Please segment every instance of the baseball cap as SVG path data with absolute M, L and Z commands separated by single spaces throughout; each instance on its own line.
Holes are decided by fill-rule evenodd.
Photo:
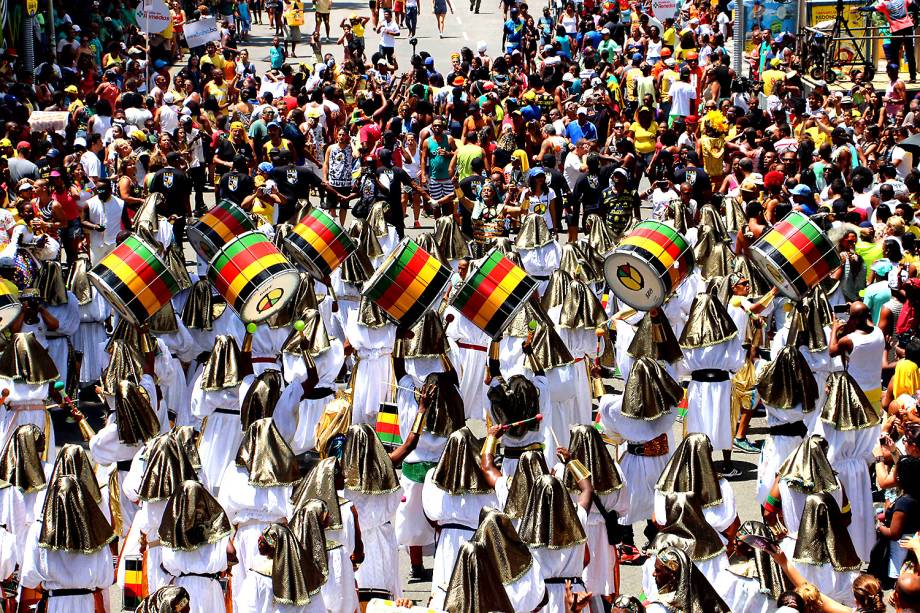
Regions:
M 166 61 L 162 59 L 157 59 L 159 60 L 155 60 L 153 64 L 154 68 L 159 69 L 163 68 L 163 67 L 167 66 L 167 62 Z
M 81 28 L 79 25 L 75 24 L 73 24 L 72 27 L 73 31 L 76 32 L 81 32 Z
M 320 114 L 319 110 L 315 108 L 311 108 L 307 113 L 307 117 L 310 118 L 319 118 Z
M 694 60 L 698 59 L 699 55 L 696 51 L 691 51 L 686 54 L 687 61 L 688 60 Z
M 700 121 L 699 120 L 698 116 L 694 115 L 691 115 L 686 117 L 686 123 L 691 124 L 696 124 Z
M 790 193 L 795 196 L 799 196 L 808 197 L 812 196 L 812 192 L 811 188 L 807 185 L 803 184 L 799 184 L 793 188 Z
M 620 167 L 618 167 L 612 173 L 614 176 L 619 175 L 623 177 L 628 179 L 628 173 L 624 168 Z
M 270 162 L 262 162 L 257 167 L 259 172 L 263 172 L 268 173 L 272 172 L 274 168 Z
M 578 107 L 577 112 L 578 115 L 583 115 L 581 114 L 587 115 L 588 112 L 586 108 L 586 107 L 581 106 L 583 107 Z
M 452 80 L 452 85 L 457 86 L 462 86 L 465 84 L 466 80 L 462 75 L 458 75 Z
M 84 149 L 87 145 L 86 139 L 83 137 L 78 137 L 74 139 L 73 146 L 76 147 L 84 147 Z
M 173 104 L 175 101 L 175 97 L 173 93 L 172 92 L 168 92 L 164 95 L 163 100 L 165 104 Z
M 32 190 L 34 186 L 33 185 L 30 181 L 25 181 L 19 186 L 18 191 L 19 193 L 26 191 Z
M 63 90 L 67 93 L 76 94 L 80 93 L 75 85 L 69 85 Z
M 0 147 L 7 148 L 12 147 L 12 143 L 10 139 L 8 138 L 2 138 L 4 139 L 0 139 Z
M 565 73 L 562 77 L 562 81 L 565 82 L 574 82 L 575 78 L 571 73 Z
M 635 53 L 634 55 L 633 53 L 632 60 L 635 61 L 640 61 L 643 59 L 643 55 L 640 53 Z
M 664 58 L 671 57 L 672 53 L 670 48 L 665 47 L 661 49 L 660 54 L 661 57 Z
M 138 140 L 145 141 L 147 140 L 147 134 L 141 130 L 135 128 L 130 134 L 131 137 Z
M 536 98 L 536 94 L 534 91 L 530 90 L 526 92 L 525 92 L 522 97 L 524 101 L 534 101 Z
M 280 129 L 281 127 L 280 123 L 276 121 L 272 121 L 267 124 L 267 128 L 270 129 L 273 127 L 278 128 Z
M 429 56 L 429 57 L 425 58 L 424 63 L 425 67 L 433 67 L 434 65 L 434 58 Z
M 16 148 L 18 150 L 30 150 L 31 148 L 31 144 L 27 141 L 21 141 L 17 143 Z
M 231 130 L 236 129 L 244 129 L 245 127 L 243 123 L 239 121 L 235 121 L 230 124 L 230 128 Z

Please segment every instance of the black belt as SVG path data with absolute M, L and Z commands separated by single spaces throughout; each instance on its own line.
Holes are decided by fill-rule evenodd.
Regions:
M 452 529 L 466 531 L 475 533 L 476 529 L 462 524 L 456 523 L 445 523 L 438 526 L 442 530 Z
M 806 425 L 803 421 L 796 421 L 798 422 L 786 423 L 768 427 L 768 433 L 772 436 L 792 436 L 802 438 L 804 438 L 808 433 Z
M 66 589 L 48 590 L 46 593 L 49 598 L 59 597 L 92 595 L 96 592 L 94 589 L 76 588 L 74 589 Z
M 375 598 L 386 600 L 392 600 L 392 593 L 386 590 L 369 588 L 359 588 L 358 590 L 359 602 L 366 603 Z
M 52 335 L 46 334 L 45 336 L 46 340 L 67 339 L 68 337 L 67 335 L 63 335 L 59 334 L 57 335 Z
M 309 400 L 313 400 L 326 398 L 335 394 L 335 390 L 328 388 L 314 388 L 304 393 L 304 398 Z
M 235 415 L 240 415 L 240 409 L 218 408 L 214 409 L 214 413 L 226 414 Z
M 546 275 L 532 275 L 528 275 L 535 280 L 540 281 L 545 281 L 549 280 L 550 276 Z
M 526 451 L 542 450 L 542 444 L 538 443 L 522 447 L 503 447 L 503 457 L 506 459 L 519 460 Z
M 691 372 L 691 380 L 699 382 L 722 382 L 730 380 L 730 374 L 728 371 L 719 369 L 700 369 Z
M 220 573 L 200 573 L 184 572 L 179 575 L 179 577 L 196 577 L 208 579 L 215 581 L 220 581 Z
M 132 460 L 124 460 L 116 462 L 116 469 L 119 471 L 126 471 L 126 472 L 130 470 L 132 464 Z
M 567 581 L 574 585 L 580 585 L 584 587 L 584 583 L 581 577 L 555 577 L 551 578 L 546 578 L 543 583 L 551 585 L 554 584 L 565 584 Z

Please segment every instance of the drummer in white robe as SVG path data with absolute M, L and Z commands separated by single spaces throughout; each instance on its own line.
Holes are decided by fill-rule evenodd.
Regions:
M 852 519 L 848 530 L 857 553 L 862 560 L 868 561 L 870 552 L 876 540 L 872 499 L 872 486 L 867 468 L 874 458 L 873 450 L 878 441 L 881 419 L 875 408 L 849 373 L 845 371 L 831 374 L 828 380 L 828 392 L 816 430 L 828 443 L 827 458 L 836 471 L 838 479 L 844 488 L 852 510 Z
M 69 475 L 63 475 L 49 483 L 46 501 L 39 520 L 32 524 L 27 534 L 20 579 L 21 586 L 33 589 L 43 588 L 47 593 L 47 612 L 52 613 L 85 613 L 96 610 L 95 593 L 99 590 L 106 590 L 113 582 L 112 563 L 113 557 L 108 545 L 117 537 L 89 493 L 78 479 Z
M 5 409 L 0 414 L 0 441 L 4 446 L 10 440 L 14 431 L 21 425 L 34 424 L 42 431 L 44 438 L 43 460 L 53 463 L 56 455 L 55 439 L 49 411 L 45 407 L 50 384 L 58 379 L 58 371 L 44 346 L 30 333 L 14 333 L 7 347 L 0 357 L 0 387 L 9 390 L 9 396 L 5 399 Z
M 438 464 L 426 474 L 422 499 L 425 515 L 429 521 L 436 523 L 440 529 L 435 554 L 430 607 L 442 608 L 453 568 L 461 545 L 471 539 L 478 525 L 480 512 L 486 506 L 494 507 L 497 503 L 493 487 L 489 483 L 479 465 L 479 447 L 471 431 L 467 428 L 461 428 L 450 436 Z
M 236 528 L 234 543 L 240 563 L 233 570 L 234 600 L 242 597 L 241 587 L 251 566 L 258 555 L 258 539 L 263 530 L 270 524 L 286 518 L 292 484 L 299 478 L 300 472 L 293 453 L 270 417 L 253 421 L 245 432 L 234 462 L 223 474 L 218 499 L 230 521 Z
M 735 613 L 770 613 L 776 609 L 776 602 L 780 595 L 792 587 L 779 564 L 765 550 L 752 547 L 740 540 L 736 543 L 735 554 L 735 562 L 717 576 L 714 586 L 716 590 Z M 747 521 L 741 524 L 738 532 L 739 536 L 750 535 L 773 541 L 773 534 L 766 525 L 758 521 Z
M 619 464 L 629 488 L 629 509 L 620 522 L 625 529 L 624 544 L 635 545 L 631 524 L 643 521 L 650 522 L 654 511 L 654 493 L 656 484 L 671 455 L 674 446 L 672 427 L 676 417 L 676 407 L 682 397 L 683 391 L 681 387 L 658 362 L 648 357 L 639 357 L 633 367 L 622 394 L 606 394 L 600 401 L 599 413 L 609 432 L 614 432 L 626 440 L 626 448 Z M 650 540 L 653 533 L 647 527 L 646 535 Z
M 252 562 L 240 595 L 237 599 L 237 613 L 323 613 L 327 609 L 320 589 L 327 579 L 308 553 L 285 524 L 273 523 L 264 529 L 258 540 L 259 554 Z
M 226 610 L 225 601 L 219 578 L 220 574 L 228 569 L 228 557 L 235 552 L 230 540 L 232 530 L 228 517 L 221 506 L 202 484 L 196 481 L 185 481 L 171 496 L 162 517 L 158 533 L 162 549 L 162 567 L 172 578 L 173 585 L 185 588 L 189 594 L 190 613 L 213 613 Z
M 22 564 L 28 530 L 42 509 L 36 503 L 41 499 L 53 466 L 42 460 L 45 444 L 43 431 L 34 424 L 24 424 L 16 429 L 0 455 L 0 533 L 14 541 L 9 547 L 0 548 L 0 558 L 15 565 Z
M 338 311 L 333 314 L 333 335 L 339 337 L 343 335 L 347 338 L 347 326 L 353 315 L 359 311 L 362 300 L 361 294 L 364 283 L 370 279 L 376 267 L 374 262 L 382 258 L 383 252 L 372 233 L 366 232 L 362 233 L 364 226 L 362 220 L 356 220 L 349 230 L 349 235 L 358 242 L 357 248 L 337 269 L 332 272 L 330 289 L 332 289 L 338 302 Z
M 243 437 L 240 415 L 241 394 L 240 387 L 245 372 L 244 357 L 231 336 L 218 336 L 209 357 L 195 378 L 190 391 L 190 413 L 201 422 L 201 436 L 199 448 L 202 464 L 202 480 L 209 490 L 216 492 L 220 485 L 222 477 Z
M 432 373 L 427 377 L 417 403 L 412 396 L 410 406 L 400 413 L 400 433 L 405 442 L 411 432 L 419 432 L 419 439 L 416 447 L 403 461 L 400 482 L 405 496 L 397 510 L 395 522 L 396 537 L 400 545 L 409 548 L 413 578 L 420 578 L 425 575 L 422 559 L 422 546 L 433 544 L 436 539 L 435 530 L 427 520 L 423 507 L 423 490 L 427 472 L 436 466 L 451 434 L 465 426 L 465 418 L 463 404 L 456 382 L 456 375 L 454 371 L 446 373 Z M 407 415 L 413 415 L 411 424 Z
M 807 434 L 807 427 L 804 421 L 804 414 L 813 412 L 818 394 L 817 385 L 807 362 L 795 345 L 787 345 L 764 367 L 759 376 L 756 388 L 766 409 L 769 436 L 763 446 L 758 464 L 757 499 L 760 504 L 764 502 L 772 489 L 777 469 L 783 461 L 802 441 Z
M 348 320 L 345 326 L 345 335 L 356 356 L 356 362 L 351 376 L 352 398 L 352 423 L 375 423 L 380 404 L 395 399 L 394 388 L 395 379 L 392 354 L 396 340 L 396 327 L 387 319 L 382 310 L 366 298 L 362 298 L 359 309 L 349 311 Z
M 71 362 L 71 342 L 80 325 L 80 309 L 79 302 L 74 294 L 66 289 L 64 277 L 60 263 L 53 261 L 42 262 L 42 268 L 36 280 L 36 287 L 39 293 L 39 298 L 51 316 L 57 320 L 57 326 L 52 327 L 47 318 L 48 328 L 45 334 L 49 354 L 58 368 L 60 379 L 66 383 Z
M 465 409 L 471 412 L 470 417 L 481 419 L 485 416 L 480 412 L 480 408 L 485 408 L 487 385 L 485 381 L 491 343 L 490 337 L 464 315 L 452 306 L 448 306 L 445 312 L 446 332 L 453 348 L 454 360 L 460 379 L 460 390 Z M 469 263 L 464 261 L 459 267 L 462 275 L 466 275 Z
M 501 573 L 499 566 L 506 559 L 495 560 L 481 543 L 472 540 L 461 543 L 458 549 L 456 562 L 451 571 L 450 579 L 447 585 L 442 608 L 448 613 L 488 613 L 494 611 L 515 611 L 520 610 L 515 606 L 501 581 Z

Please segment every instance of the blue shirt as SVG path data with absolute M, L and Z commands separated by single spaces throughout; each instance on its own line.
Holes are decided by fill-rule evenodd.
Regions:
M 506 46 L 510 48 L 515 48 L 519 46 L 522 40 L 524 23 L 521 19 L 516 20 L 510 19 L 505 23 L 504 27 Z
M 602 39 L 602 33 L 596 30 L 588 32 L 584 34 L 584 42 L 585 46 L 589 45 L 595 49 L 597 49 Z
M 525 121 L 535 120 L 539 120 L 541 116 L 541 109 L 537 106 L 533 104 L 529 104 L 521 108 L 521 114 Z
M 571 122 L 566 126 L 565 135 L 573 144 L 577 144 L 580 139 L 597 140 L 598 136 L 596 127 L 590 121 L 586 122 L 583 127 L 577 120 Z

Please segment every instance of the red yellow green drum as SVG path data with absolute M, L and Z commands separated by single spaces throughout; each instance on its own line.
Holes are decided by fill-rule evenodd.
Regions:
M 89 280 L 122 317 L 132 323 L 142 324 L 164 307 L 179 290 L 178 283 L 163 261 L 153 248 L 136 235 L 130 235 L 97 263 L 88 273 Z
M 229 200 L 222 200 L 204 214 L 193 224 L 188 227 L 187 233 L 189 242 L 193 248 L 205 261 L 210 262 L 220 249 L 229 242 L 242 234 L 256 230 L 256 225 L 252 218 L 241 208 Z
M 795 211 L 787 215 L 759 238 L 751 247 L 751 257 L 758 266 L 767 273 L 768 277 L 783 295 L 798 301 L 841 265 L 840 258 L 831 241 L 821 229 L 803 213 Z
M 0 331 L 6 329 L 19 315 L 21 311 L 21 304 L 13 293 L 13 289 L 9 283 L 5 281 L 0 281 Z
M 284 239 L 284 244 L 290 256 L 312 276 L 320 281 L 339 267 L 356 250 L 356 244 L 342 227 L 322 209 L 312 208 L 306 214 L 292 229 Z
M 209 265 L 208 279 L 244 322 L 258 322 L 270 317 L 282 308 L 296 293 L 300 280 L 298 271 L 266 236 L 259 232 L 248 232 L 233 240 L 217 253 Z
M 372 277 L 368 280 L 362 293 L 382 309 L 394 320 L 401 325 L 409 326 L 416 322 L 425 311 L 435 306 L 443 298 L 450 280 L 451 271 L 411 239 L 405 238 L 387 257 Z
M 658 221 L 647 220 L 638 224 L 619 242 L 614 250 L 605 260 L 604 271 L 607 284 L 619 300 L 634 309 L 645 311 L 659 307 L 690 273 L 695 263 L 693 251 L 687 239 L 671 227 Z
M 525 304 L 537 287 L 537 282 L 525 273 L 524 269 L 514 264 L 497 249 L 494 249 L 480 261 L 471 267 L 464 282 L 458 288 L 451 301 L 451 305 L 492 338 L 497 338 Z

